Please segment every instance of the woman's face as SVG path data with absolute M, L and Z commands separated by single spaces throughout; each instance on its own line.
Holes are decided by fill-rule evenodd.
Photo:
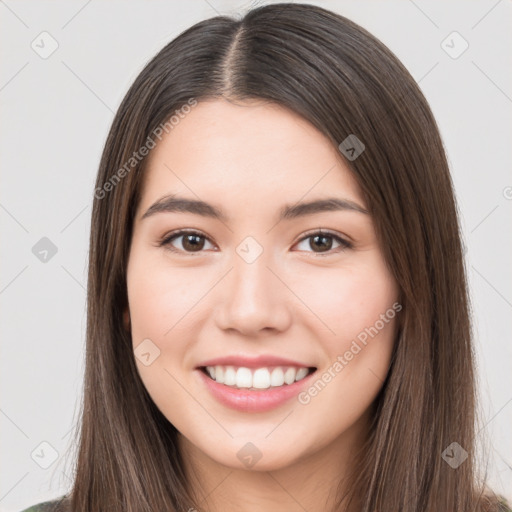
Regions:
M 382 387 L 390 362 L 396 324 L 398 289 L 386 266 L 371 219 L 354 178 L 334 146 L 320 132 L 296 114 L 276 105 L 252 102 L 237 105 L 221 100 L 198 102 L 151 151 L 139 206 L 136 215 L 127 273 L 130 322 L 137 367 L 142 380 L 155 404 L 194 449 L 209 461 L 231 467 L 270 470 L 282 468 L 317 453 L 329 453 L 349 447 L 367 423 L 371 404 Z M 222 382 L 216 383 L 207 373 L 206 366 Z M 194 231 L 193 235 L 175 233 L 181 230 Z M 309 367 L 317 370 L 303 378 Z

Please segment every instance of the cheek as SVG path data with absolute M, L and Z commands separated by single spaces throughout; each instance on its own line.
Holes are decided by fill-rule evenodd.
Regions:
M 141 343 L 149 344 L 158 356 L 149 366 L 144 365 L 140 359 L 136 360 L 139 373 L 146 387 L 157 404 L 176 404 L 187 398 L 175 377 L 185 371 L 189 371 L 190 363 L 190 352 L 195 342 L 194 330 L 198 330 L 205 312 L 205 295 L 218 279 L 218 275 L 212 275 L 212 270 L 207 268 L 187 267 L 173 268 L 162 254 L 155 254 L 155 250 L 150 252 L 136 246 L 132 248 L 127 273 L 127 287 L 131 321 L 132 345 L 136 356 L 146 346 Z
M 172 370 L 168 362 L 181 359 L 180 353 L 182 349 L 179 344 L 179 330 L 180 324 L 176 322 L 185 313 L 179 314 L 182 308 L 183 300 L 180 301 L 180 287 L 175 277 L 164 271 L 159 263 L 153 260 L 141 250 L 132 247 L 127 273 L 127 288 L 131 322 L 131 333 L 138 371 L 150 393 L 162 386 L 169 386 L 169 382 L 165 382 L 169 378 L 164 369 Z M 146 365 L 144 360 L 137 356 L 138 352 L 145 353 L 150 352 L 154 358 L 150 365 Z
M 294 289 L 301 290 L 300 295 L 307 298 L 307 308 L 313 312 L 316 324 L 322 326 L 321 332 L 325 332 L 324 341 L 334 350 L 341 350 L 359 335 L 376 325 L 383 338 L 393 329 L 389 327 L 396 314 L 393 305 L 398 297 L 398 288 L 387 268 L 377 252 L 366 254 L 352 263 L 338 269 L 319 269 L 309 275 L 307 279 L 297 280 Z
M 128 295 L 134 342 L 138 336 L 151 337 L 151 335 L 165 343 L 181 325 L 187 323 L 188 316 L 193 313 L 193 308 L 200 300 L 205 291 L 205 285 L 209 280 L 207 274 L 203 277 L 195 270 L 191 268 L 171 269 L 161 257 L 157 260 L 145 259 L 135 251 L 128 267 L 127 280 Z M 187 314 L 187 319 L 181 320 Z
M 190 329 L 190 320 L 194 315 L 193 305 L 197 302 L 201 291 L 198 287 L 194 288 L 195 277 L 185 269 L 170 272 L 168 267 L 164 268 L 161 261 L 156 261 L 142 251 L 132 250 L 127 273 L 127 288 L 130 312 L 132 344 L 138 372 L 144 385 L 155 403 L 166 417 L 171 418 L 173 410 L 183 410 L 189 397 L 178 383 L 182 380 L 179 376 L 186 354 L 188 337 L 187 333 Z M 140 356 L 145 353 L 150 353 L 149 362 Z
M 329 418 L 330 435 L 336 435 L 342 425 L 347 427 L 361 417 L 376 397 L 384 382 L 389 370 L 395 338 L 397 319 L 402 306 L 398 303 L 398 287 L 382 261 L 375 258 L 366 264 L 330 274 L 322 283 L 312 279 L 311 307 L 319 312 L 319 316 L 330 329 L 325 331 L 320 340 L 326 356 L 315 381 L 299 397 L 299 402 L 305 406 L 306 411 L 311 404 L 319 418 Z

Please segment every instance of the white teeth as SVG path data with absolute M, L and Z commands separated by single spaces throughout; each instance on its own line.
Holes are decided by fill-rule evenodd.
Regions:
M 280 367 L 251 369 L 244 367 L 236 368 L 232 366 L 223 366 L 219 365 L 206 367 L 207 372 L 213 380 L 219 383 L 230 386 L 240 388 L 267 389 L 270 387 L 278 387 L 284 384 L 289 385 L 306 377 L 309 373 L 308 368 L 284 367 Z
M 229 385 L 235 385 L 236 383 L 236 371 L 234 367 L 232 366 L 227 366 L 224 373 L 224 384 Z
M 236 373 L 236 387 L 243 388 L 248 388 L 252 387 L 252 374 L 249 368 L 239 367 Z
M 278 367 L 272 371 L 271 378 L 271 386 L 275 387 L 284 385 L 284 376 L 282 368 Z
M 295 381 L 301 380 L 303 378 L 308 374 L 308 369 L 306 368 L 299 368 L 296 373 Z
M 252 383 L 252 387 L 260 389 L 265 389 L 270 387 L 271 382 L 269 370 L 265 368 L 260 368 L 255 371 L 252 378 L 253 382 Z
M 285 383 L 289 385 L 293 383 L 295 380 L 296 373 L 296 369 L 291 367 L 289 368 L 288 368 L 284 374 L 284 379 Z

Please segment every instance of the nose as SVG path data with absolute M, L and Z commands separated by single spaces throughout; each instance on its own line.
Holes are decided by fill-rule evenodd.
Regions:
M 286 279 L 273 269 L 265 251 L 254 261 L 249 263 L 235 253 L 232 260 L 233 265 L 231 270 L 220 284 L 220 292 L 216 320 L 218 327 L 224 330 L 234 330 L 246 336 L 257 336 L 266 331 L 273 332 L 282 332 L 289 327 L 291 320 L 291 293 L 285 285 Z

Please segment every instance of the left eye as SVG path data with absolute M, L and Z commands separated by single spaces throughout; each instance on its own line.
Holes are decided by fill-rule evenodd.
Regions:
M 334 240 L 340 245 L 336 248 L 343 250 L 351 248 L 352 244 L 346 240 L 335 234 L 327 232 L 320 231 L 313 233 L 311 233 L 304 237 L 299 241 L 299 244 L 305 242 L 309 239 L 309 244 L 306 244 L 311 248 L 320 248 L 319 253 L 323 253 L 340 252 L 338 251 L 333 251 L 332 248 L 333 243 L 332 240 Z M 313 252 L 319 252 L 314 250 Z
M 167 246 L 170 250 L 175 252 L 196 253 L 201 252 L 205 247 L 205 243 L 209 243 L 213 246 L 206 236 L 194 231 L 178 231 L 167 236 L 160 244 L 162 246 Z M 340 252 L 333 249 L 333 240 L 340 245 L 334 248 L 344 250 L 352 247 L 351 243 L 337 235 L 329 232 L 318 231 L 309 234 L 301 239 L 296 245 L 309 241 L 309 247 L 319 254 L 324 253 Z M 176 248 L 172 243 L 181 238 L 181 248 Z M 320 249 L 318 252 L 315 248 Z M 301 250 L 308 250 L 303 248 Z

